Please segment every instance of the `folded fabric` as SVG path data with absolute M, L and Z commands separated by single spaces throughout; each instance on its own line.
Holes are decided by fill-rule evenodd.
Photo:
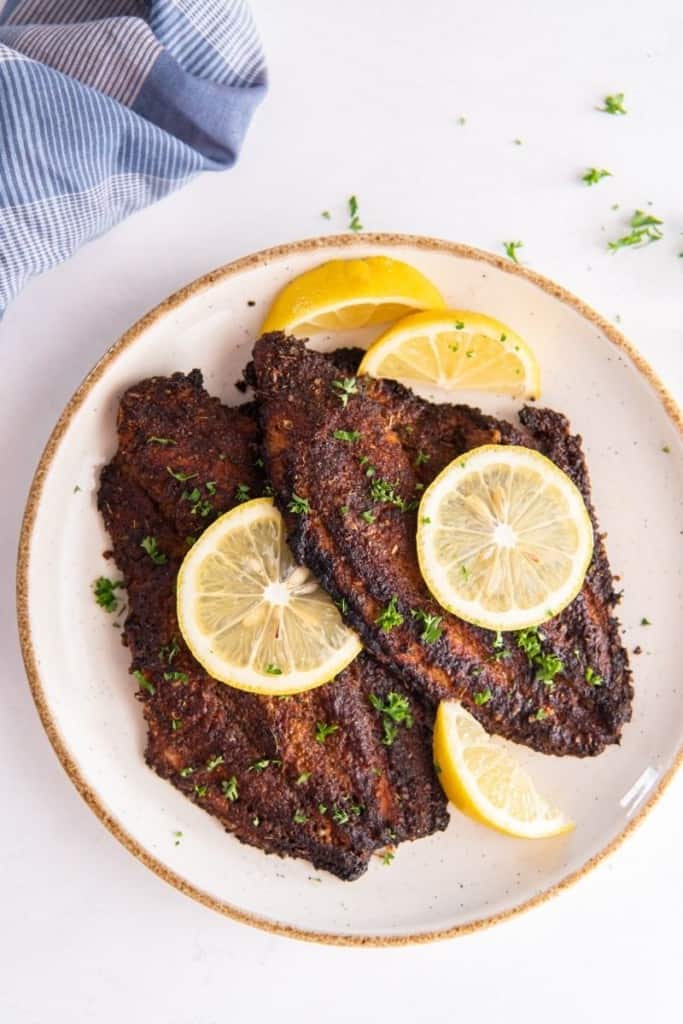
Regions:
M 264 95 L 266 82 L 264 56 L 245 0 L 5 0 L 0 0 L 0 315 L 27 278 L 67 258 L 77 248 L 139 208 L 163 196 L 201 170 L 227 168 L 235 162 L 253 111 Z

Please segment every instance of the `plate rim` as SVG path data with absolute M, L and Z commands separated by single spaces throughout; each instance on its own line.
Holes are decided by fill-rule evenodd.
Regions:
M 623 351 L 640 374 L 648 380 L 669 419 L 683 439 L 683 412 L 650 365 L 620 331 L 571 292 L 537 272 L 497 254 L 467 245 L 425 236 L 394 233 L 365 233 L 316 236 L 263 249 L 215 268 L 172 293 L 136 321 L 103 354 L 70 397 L 49 436 L 32 479 L 21 524 L 17 559 L 16 596 L 18 629 L 22 656 L 31 693 L 44 729 L 56 755 L 75 789 L 100 821 L 131 854 L 164 881 L 201 904 L 232 919 L 280 936 L 335 946 L 389 947 L 428 943 L 478 931 L 521 914 L 563 892 L 615 851 L 645 818 L 683 764 L 683 741 L 649 798 L 634 817 L 603 848 L 555 884 L 507 910 L 448 927 L 399 935 L 359 934 L 307 930 L 249 912 L 217 898 L 185 880 L 148 851 L 108 811 L 80 771 L 54 721 L 44 691 L 32 642 L 29 583 L 28 578 L 33 534 L 45 480 L 67 428 L 92 389 L 116 358 L 159 318 L 217 282 L 241 272 L 293 254 L 326 249 L 374 247 L 406 247 L 474 260 L 526 279 L 594 324 L 614 346 Z

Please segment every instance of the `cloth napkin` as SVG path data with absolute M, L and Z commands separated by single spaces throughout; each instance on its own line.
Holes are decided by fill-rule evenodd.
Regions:
M 167 194 L 201 170 L 226 168 L 235 162 L 253 111 L 266 92 L 265 59 L 245 0 L 0 0 L 0 315 L 29 276 L 47 269 L 71 255 L 79 245 L 108 229 L 131 212 Z

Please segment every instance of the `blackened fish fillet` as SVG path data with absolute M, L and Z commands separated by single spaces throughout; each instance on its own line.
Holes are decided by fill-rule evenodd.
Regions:
M 258 464 L 257 427 L 252 415 L 225 407 L 205 392 L 199 371 L 145 380 L 123 394 L 118 417 L 119 451 L 100 476 L 99 505 L 112 540 L 114 558 L 126 581 L 129 610 L 123 638 L 130 649 L 148 729 L 146 760 L 154 770 L 210 813 L 241 840 L 269 852 L 302 857 L 346 880 L 361 875 L 375 849 L 443 829 L 448 821 L 445 801 L 434 773 L 431 754 L 432 709 L 382 666 L 364 653 L 330 685 L 288 698 L 260 698 L 212 680 L 184 647 L 178 629 L 175 604 L 175 577 L 187 548 L 211 520 L 241 499 L 262 494 L 264 480 Z M 393 744 L 386 746 L 383 716 L 372 707 L 371 695 L 384 702 L 392 691 L 410 700 L 413 728 L 398 727 Z M 316 738 L 319 723 L 337 727 L 322 744 Z
M 527 407 L 520 413 L 520 427 L 495 419 L 464 405 L 436 405 L 422 400 L 395 381 L 345 377 L 330 358 L 310 350 L 298 340 L 271 333 L 255 343 L 253 372 L 261 418 L 266 466 L 288 524 L 290 542 L 298 560 L 308 566 L 336 599 L 344 598 L 347 622 L 360 633 L 367 650 L 433 700 L 457 696 L 488 730 L 547 753 L 593 755 L 619 740 L 622 724 L 630 719 L 632 692 L 627 659 L 612 612 L 617 596 L 591 502 L 589 480 L 579 438 L 571 434 L 565 417 L 551 410 Z M 567 609 L 543 626 L 543 653 L 559 656 L 564 667 L 551 684 L 543 681 L 511 633 L 497 647 L 495 634 L 472 626 L 443 611 L 432 598 L 420 574 L 415 550 L 416 512 L 404 509 L 415 505 L 422 489 L 453 459 L 476 446 L 492 443 L 525 445 L 543 452 L 572 478 L 581 491 L 592 516 L 596 537 L 594 556 L 583 589 Z M 416 609 L 442 617 L 442 636 L 431 644 L 421 639 L 422 624 L 410 614 Z M 385 631 L 377 621 L 394 598 L 403 623 Z M 287 510 L 293 494 L 309 501 L 311 513 L 297 516 Z M 587 677 L 601 682 L 591 686 Z

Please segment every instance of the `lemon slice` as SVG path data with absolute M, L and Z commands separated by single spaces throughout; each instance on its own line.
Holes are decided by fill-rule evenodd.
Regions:
M 408 315 L 391 327 L 372 344 L 361 362 L 359 373 L 440 387 L 448 390 L 463 389 L 482 390 L 532 399 L 540 396 L 540 368 L 532 350 L 526 342 L 506 325 L 482 314 L 462 310 L 440 309 Z
M 422 575 L 438 602 L 465 621 L 494 630 L 516 630 L 535 626 L 560 612 L 579 593 L 594 550 L 592 525 L 580 491 L 566 475 L 542 454 L 525 447 L 490 445 L 476 448 L 449 464 L 424 492 L 418 514 L 417 550 Z
M 357 635 L 344 626 L 336 606 L 308 570 L 296 564 L 285 540 L 283 520 L 270 498 L 248 501 L 219 518 L 204 532 L 185 557 L 178 576 L 177 601 L 179 627 L 190 651 L 212 677 L 238 688 L 262 694 L 288 694 L 320 686 L 335 677 L 362 649 Z
M 302 337 L 324 330 L 337 331 L 357 328 L 393 321 L 411 311 L 443 307 L 445 301 L 433 284 L 411 265 L 383 256 L 329 261 L 291 280 L 277 296 L 262 327 L 262 333 L 279 330 Z
M 446 701 L 439 705 L 435 723 L 433 741 L 434 758 L 439 770 L 439 780 L 449 800 L 465 814 L 506 834 L 524 838 L 548 838 L 570 831 L 575 826 L 560 810 L 554 807 L 539 794 L 529 776 L 503 746 L 492 739 L 471 714 L 455 701 Z

